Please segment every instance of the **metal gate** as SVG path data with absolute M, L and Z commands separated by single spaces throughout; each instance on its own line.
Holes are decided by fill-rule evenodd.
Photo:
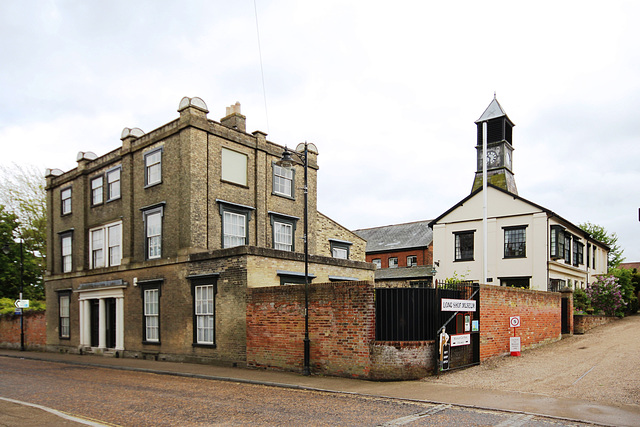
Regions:
M 480 285 L 468 282 L 464 283 L 456 283 L 436 282 L 435 286 L 439 309 L 437 311 L 441 322 L 436 334 L 436 373 L 480 364 Z

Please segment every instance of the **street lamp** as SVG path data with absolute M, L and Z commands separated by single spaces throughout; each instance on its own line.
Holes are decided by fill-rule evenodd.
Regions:
M 303 189 L 304 193 L 304 257 L 305 271 L 304 275 L 305 287 L 304 286 L 305 302 L 304 316 L 305 324 L 304 350 L 303 375 L 307 376 L 310 375 L 310 350 L 309 327 L 309 317 L 308 313 L 309 303 L 309 284 L 308 261 L 308 162 L 309 144 L 306 142 L 300 144 L 296 147 L 296 151 L 290 151 L 286 146 L 280 160 L 275 164 L 289 170 L 297 163 L 303 164 L 304 170 L 304 185 Z M 299 160 L 297 161 L 291 156 L 296 156 Z M 315 148 L 313 144 L 310 145 Z
M 19 300 L 23 300 L 23 271 L 24 267 L 23 252 L 23 240 L 24 239 L 20 238 L 20 289 Z M 20 315 L 21 342 L 21 351 L 25 351 L 24 336 L 24 324 L 23 320 L 24 316 L 21 310 Z M 9 254 L 10 250 L 9 246 L 10 245 L 6 244 L 2 247 L 2 251 L 7 255 Z

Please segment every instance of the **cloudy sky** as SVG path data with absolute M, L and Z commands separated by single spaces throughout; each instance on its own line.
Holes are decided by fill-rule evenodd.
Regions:
M 520 196 L 548 208 L 576 224 L 591 221 L 618 235 L 628 261 L 640 261 L 640 24 L 640 1 L 543 1 L 531 2 L 495 1 L 269 1 L 265 0 L 101 1 L 4 1 L 0 2 L 0 165 L 17 164 L 68 170 L 76 166 L 77 151 L 93 151 L 100 156 L 118 147 L 123 127 L 139 127 L 147 132 L 177 117 L 178 103 L 183 96 L 200 97 L 208 104 L 210 119 L 218 120 L 225 115 L 225 107 L 240 101 L 249 132 L 263 130 L 271 141 L 292 146 L 304 140 L 315 143 L 320 151 L 319 210 L 352 229 L 435 218 L 470 193 L 475 171 L 475 123 L 497 92 L 497 98 L 514 123 L 514 171 Z

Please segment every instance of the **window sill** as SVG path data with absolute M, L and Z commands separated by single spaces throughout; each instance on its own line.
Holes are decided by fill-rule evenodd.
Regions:
M 474 258 L 470 258 L 468 259 L 457 259 L 453 261 L 455 262 L 467 262 L 474 261 Z
M 161 345 L 161 342 L 159 341 L 142 341 L 142 344 L 145 345 L 157 345 L 157 346 Z
M 230 181 L 228 181 L 221 179 L 220 181 L 223 183 L 229 184 L 234 186 L 242 188 L 249 189 L 249 187 L 247 184 L 243 184 Z
M 211 348 L 215 349 L 216 348 L 216 344 L 207 344 L 197 343 L 193 343 L 192 346 L 193 347 L 207 348 Z
M 142 188 L 146 189 L 149 188 L 162 184 L 162 181 L 159 181 L 154 183 L 148 184 L 147 184 Z
M 274 192 L 270 193 L 274 196 L 276 196 L 280 197 L 294 201 L 297 200 L 293 196 L 285 194 Z

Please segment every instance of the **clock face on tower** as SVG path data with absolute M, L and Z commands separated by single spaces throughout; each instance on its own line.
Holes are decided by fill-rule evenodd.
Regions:
M 498 153 L 494 150 L 487 150 L 487 161 L 488 167 L 492 167 L 497 166 L 499 158 Z

